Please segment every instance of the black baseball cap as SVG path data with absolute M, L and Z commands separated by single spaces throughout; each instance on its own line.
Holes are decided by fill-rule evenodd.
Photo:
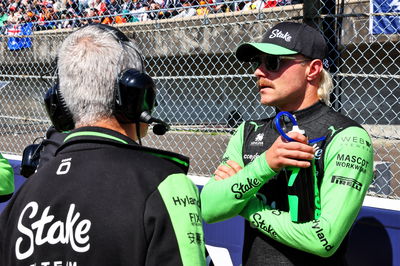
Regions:
M 324 60 L 327 54 L 327 46 L 323 36 L 318 30 L 306 24 L 291 22 L 283 22 L 276 25 L 266 32 L 260 43 L 243 43 L 237 48 L 236 57 L 241 61 L 250 62 L 254 56 L 263 53 L 274 55 L 288 55 L 301 54 L 310 59 L 319 59 Z

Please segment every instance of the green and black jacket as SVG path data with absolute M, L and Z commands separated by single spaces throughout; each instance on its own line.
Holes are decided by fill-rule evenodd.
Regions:
M 245 227 L 245 237 L 243 249 L 243 265 L 345 265 L 345 238 L 357 216 L 373 176 L 373 147 L 368 133 L 356 122 L 334 111 L 319 101 L 309 108 L 294 112 L 300 128 L 305 131 L 309 139 L 327 138 L 315 144 L 315 163 L 317 172 L 319 195 L 318 199 L 320 214 L 316 219 L 301 223 L 292 222 L 288 202 L 288 169 L 284 169 L 278 173 L 274 172 L 266 162 L 265 152 L 279 136 L 273 122 L 274 117 L 262 120 L 245 122 L 239 128 L 230 141 L 223 158 L 223 163 L 229 159 L 237 162 L 244 168 L 230 178 L 218 182 L 212 178 L 204 187 L 201 194 L 203 219 L 208 222 L 216 222 L 238 215 L 243 216 L 247 221 Z
M 40 168 L 23 186 L 9 204 L 0 217 L 0 265 L 70 265 L 81 266 L 94 265 L 98 266 L 123 265 L 205 265 L 204 240 L 200 214 L 200 206 L 197 188 L 186 175 L 189 165 L 188 159 L 178 154 L 140 146 L 126 136 L 104 128 L 86 127 L 72 131 L 58 149 L 55 156 Z
M 10 199 L 13 194 L 15 188 L 14 181 L 14 172 L 12 167 L 6 158 L 4 158 L 0 153 L 0 202 L 4 202 Z

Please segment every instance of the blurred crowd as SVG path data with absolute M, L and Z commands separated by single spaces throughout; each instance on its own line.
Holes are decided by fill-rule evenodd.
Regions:
M 198 15 L 203 16 L 208 14 L 244 10 L 259 9 L 283 5 L 299 3 L 300 0 L 247 0 L 235 1 L 213 0 L 102 0 L 0 0 L 0 25 L 3 34 L 10 30 L 15 29 L 15 25 L 32 23 L 34 30 L 42 30 L 64 28 L 79 27 L 83 25 L 92 23 L 115 24 L 169 18 L 178 18 Z

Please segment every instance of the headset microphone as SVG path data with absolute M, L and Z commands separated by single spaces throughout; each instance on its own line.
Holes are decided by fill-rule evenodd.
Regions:
M 164 135 L 169 129 L 170 131 L 170 126 L 165 122 L 159 119 L 152 117 L 149 112 L 145 111 L 143 111 L 140 116 L 140 122 L 143 122 L 148 124 L 155 123 L 156 123 L 153 127 L 153 133 L 157 135 Z

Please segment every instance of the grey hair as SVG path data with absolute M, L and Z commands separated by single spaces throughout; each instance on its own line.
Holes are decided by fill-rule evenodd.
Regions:
M 317 91 L 319 99 L 329 106 L 331 105 L 330 100 L 330 95 L 333 89 L 333 83 L 332 78 L 330 74 L 327 70 L 323 69 L 321 73 L 321 78 L 319 86 L 318 91 Z
M 91 125 L 100 120 L 112 117 L 115 92 L 115 85 L 119 73 L 128 68 L 135 68 L 144 72 L 143 62 L 139 51 L 136 44 L 132 41 L 128 42 L 123 42 L 119 41 L 112 31 L 102 29 L 97 26 L 87 26 L 69 35 L 63 42 L 58 53 L 58 67 L 60 91 L 64 99 L 67 106 L 72 114 L 76 126 Z

